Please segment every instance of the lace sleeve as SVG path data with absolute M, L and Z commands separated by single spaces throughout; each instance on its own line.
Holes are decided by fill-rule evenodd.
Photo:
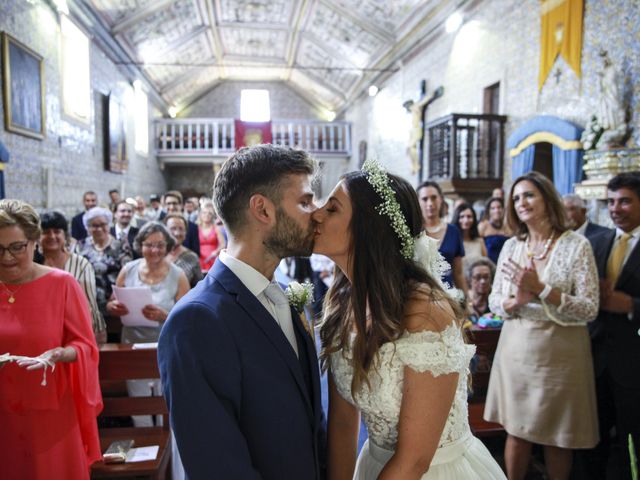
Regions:
M 562 257 L 554 267 L 554 271 L 550 281 L 551 285 L 562 290 L 561 304 L 557 307 L 545 301 L 541 302 L 545 312 L 551 320 L 562 325 L 580 325 L 593 320 L 597 316 L 599 305 L 599 285 L 597 269 L 592 249 L 588 241 L 578 235 L 567 238 L 567 254 L 558 257 Z
M 504 318 L 509 318 L 512 316 L 506 312 L 503 307 L 504 301 L 508 299 L 509 295 L 510 283 L 505 277 L 502 271 L 502 266 L 511 256 L 517 244 L 517 238 L 512 238 L 506 241 L 499 256 L 494 279 L 490 296 L 489 297 L 489 307 L 492 312 Z
M 406 332 L 396 343 L 396 353 L 401 363 L 420 373 L 429 371 L 435 376 L 453 373 L 459 373 L 465 371 L 475 351 L 475 346 L 464 344 L 457 326 L 453 325 L 442 332 L 424 331 L 413 333 Z

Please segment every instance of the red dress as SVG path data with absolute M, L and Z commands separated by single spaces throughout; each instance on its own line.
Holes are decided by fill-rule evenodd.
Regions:
M 13 287 L 15 303 L 8 303 L 6 295 L 0 295 L 0 352 L 33 357 L 59 346 L 73 346 L 77 353 L 77 361 L 70 363 L 58 363 L 53 373 L 48 367 L 46 374 L 47 385 L 42 387 L 43 369 L 29 371 L 13 363 L 5 364 L 0 370 L 0 468 L 2 478 L 7 480 L 20 479 L 59 479 L 72 480 L 89 478 L 89 466 L 101 457 L 96 417 L 103 408 L 98 376 L 98 351 L 92 330 L 88 303 L 77 281 L 68 272 L 54 270 L 18 289 Z
M 200 263 L 202 271 L 205 272 L 209 271 L 213 265 L 217 257 L 212 258 L 208 262 L 204 261 L 215 251 L 219 248 L 219 241 L 216 227 L 215 226 L 209 231 L 208 235 L 204 235 L 202 227 L 199 228 L 200 254 Z

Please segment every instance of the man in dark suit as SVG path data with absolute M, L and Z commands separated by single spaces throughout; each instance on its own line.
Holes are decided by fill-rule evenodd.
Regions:
M 83 194 L 83 199 L 84 211 L 78 214 L 72 218 L 71 227 L 71 236 L 78 241 L 83 239 L 87 237 L 88 233 L 83 223 L 82 218 L 85 212 L 94 207 L 97 206 L 97 196 L 95 192 L 91 191 L 88 191 Z
M 130 224 L 133 217 L 133 209 L 131 205 L 124 200 L 121 200 L 116 203 L 114 215 L 115 224 L 110 229 L 110 234 L 117 239 L 128 243 L 133 252 L 134 239 L 140 230 Z M 140 255 L 136 252 L 134 252 L 134 258 L 140 258 Z
M 627 443 L 629 434 L 633 436 L 637 454 L 640 448 L 640 376 L 637 371 L 640 366 L 640 241 L 640 172 L 631 172 L 618 175 L 608 182 L 608 210 L 616 229 L 599 234 L 591 239 L 600 278 L 601 301 L 599 314 L 590 329 L 596 379 L 599 418 L 602 444 L 596 449 L 594 457 L 596 464 L 589 468 L 594 478 L 605 478 L 606 459 L 611 428 L 615 426 L 618 441 L 613 450 L 620 455 L 611 463 L 620 469 L 619 478 L 631 478 Z
M 171 190 L 164 194 L 163 199 L 163 210 L 160 214 L 159 219 L 161 222 L 168 213 L 178 213 L 183 215 L 183 196 L 179 191 Z M 187 230 L 183 246 L 190 249 L 200 257 L 200 246 L 198 225 L 188 220 L 187 217 Z
M 189 479 L 256 479 L 273 480 L 296 479 L 312 480 L 321 478 L 323 435 L 319 375 L 314 342 L 296 311 L 287 302 L 283 292 L 274 279 L 274 271 L 283 257 L 308 255 L 312 252 L 315 228 L 311 215 L 315 209 L 310 181 L 316 166 L 306 152 L 272 145 L 259 145 L 241 149 L 225 162 L 214 182 L 214 204 L 228 232 L 228 244 L 205 278 L 173 308 L 159 338 L 158 352 L 161 377 L 180 456 Z
M 594 223 L 587 219 L 587 209 L 583 199 L 577 195 L 573 194 L 567 194 L 563 196 L 563 202 L 568 221 L 567 226 L 573 230 L 589 239 L 605 232 L 609 232 L 610 229 Z

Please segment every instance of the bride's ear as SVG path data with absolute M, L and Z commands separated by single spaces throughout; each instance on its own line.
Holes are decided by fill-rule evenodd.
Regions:
M 253 194 L 249 200 L 249 216 L 259 223 L 266 226 L 275 223 L 275 214 L 276 210 L 273 202 L 262 194 Z

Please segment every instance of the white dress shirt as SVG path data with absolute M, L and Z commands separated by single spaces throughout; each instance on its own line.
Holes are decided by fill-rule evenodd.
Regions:
M 298 348 L 295 336 L 292 318 L 290 308 L 280 309 L 266 296 L 265 291 L 271 283 L 266 277 L 249 265 L 233 257 L 225 249 L 220 252 L 218 259 L 234 273 L 245 286 L 258 300 L 272 316 L 291 345 L 296 355 L 298 355 Z

